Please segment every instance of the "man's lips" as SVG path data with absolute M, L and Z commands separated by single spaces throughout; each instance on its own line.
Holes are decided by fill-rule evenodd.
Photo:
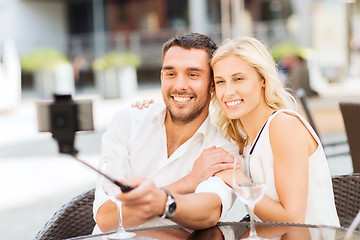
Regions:
M 193 98 L 191 97 L 176 96 L 172 96 L 172 97 L 176 102 L 181 103 L 185 103 L 191 100 Z

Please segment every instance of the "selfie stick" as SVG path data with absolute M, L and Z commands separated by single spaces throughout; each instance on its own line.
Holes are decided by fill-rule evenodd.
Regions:
M 53 137 L 58 141 L 59 152 L 71 155 L 75 159 L 90 168 L 103 176 L 109 180 L 116 185 L 119 186 L 122 192 L 130 192 L 133 188 L 126 184 L 120 183 L 114 179 L 108 176 L 104 173 L 82 160 L 77 157 L 78 150 L 74 147 L 75 133 L 80 130 L 78 125 L 78 117 L 77 119 L 78 111 L 77 104 L 73 101 L 71 95 L 59 95 L 55 94 L 54 96 L 55 100 L 53 104 L 50 105 L 51 130 Z
M 77 160 L 87 166 L 103 176 L 113 183 L 119 187 L 120 187 L 121 191 L 125 193 L 131 191 L 133 188 L 128 185 L 124 183 L 121 183 L 110 177 L 104 173 L 97 169 L 92 166 L 86 162 L 80 159 L 75 155 L 70 155 L 72 156 Z

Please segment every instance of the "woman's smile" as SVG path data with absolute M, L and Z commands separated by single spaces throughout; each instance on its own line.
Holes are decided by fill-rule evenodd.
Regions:
M 225 105 L 226 105 L 228 109 L 231 109 L 239 107 L 243 102 L 245 100 L 241 99 L 237 99 L 239 100 L 225 101 Z

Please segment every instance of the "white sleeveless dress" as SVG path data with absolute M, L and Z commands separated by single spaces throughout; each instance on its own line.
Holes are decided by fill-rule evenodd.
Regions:
M 276 201 L 279 201 L 274 181 L 273 155 L 269 135 L 269 125 L 274 117 L 283 112 L 298 117 L 304 124 L 317 142 L 318 143 L 318 147 L 314 153 L 308 158 L 309 162 L 309 181 L 307 207 L 306 215 L 304 223 L 308 224 L 340 226 L 336 210 L 334 199 L 331 176 L 326 157 L 319 138 L 308 122 L 299 114 L 297 112 L 290 110 L 279 110 L 270 116 L 261 133 L 252 154 L 252 159 L 256 159 L 260 155 L 263 163 L 266 180 L 266 195 Z M 244 155 L 247 157 L 252 146 L 248 145 L 244 150 Z M 256 164 L 258 163 L 252 161 L 252 169 L 256 169 Z M 251 174 L 256 178 L 256 170 Z

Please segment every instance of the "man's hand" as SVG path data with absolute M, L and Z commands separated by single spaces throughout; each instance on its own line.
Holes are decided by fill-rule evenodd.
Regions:
M 156 187 L 155 183 L 151 180 L 147 179 L 136 179 L 128 182 L 128 184 L 135 187 L 132 191 L 118 195 L 117 198 L 122 201 L 123 209 L 127 212 L 131 213 L 132 217 L 139 220 L 138 225 L 145 222 L 156 216 L 161 216 L 164 211 L 165 204 L 167 197 L 166 193 L 162 190 Z

